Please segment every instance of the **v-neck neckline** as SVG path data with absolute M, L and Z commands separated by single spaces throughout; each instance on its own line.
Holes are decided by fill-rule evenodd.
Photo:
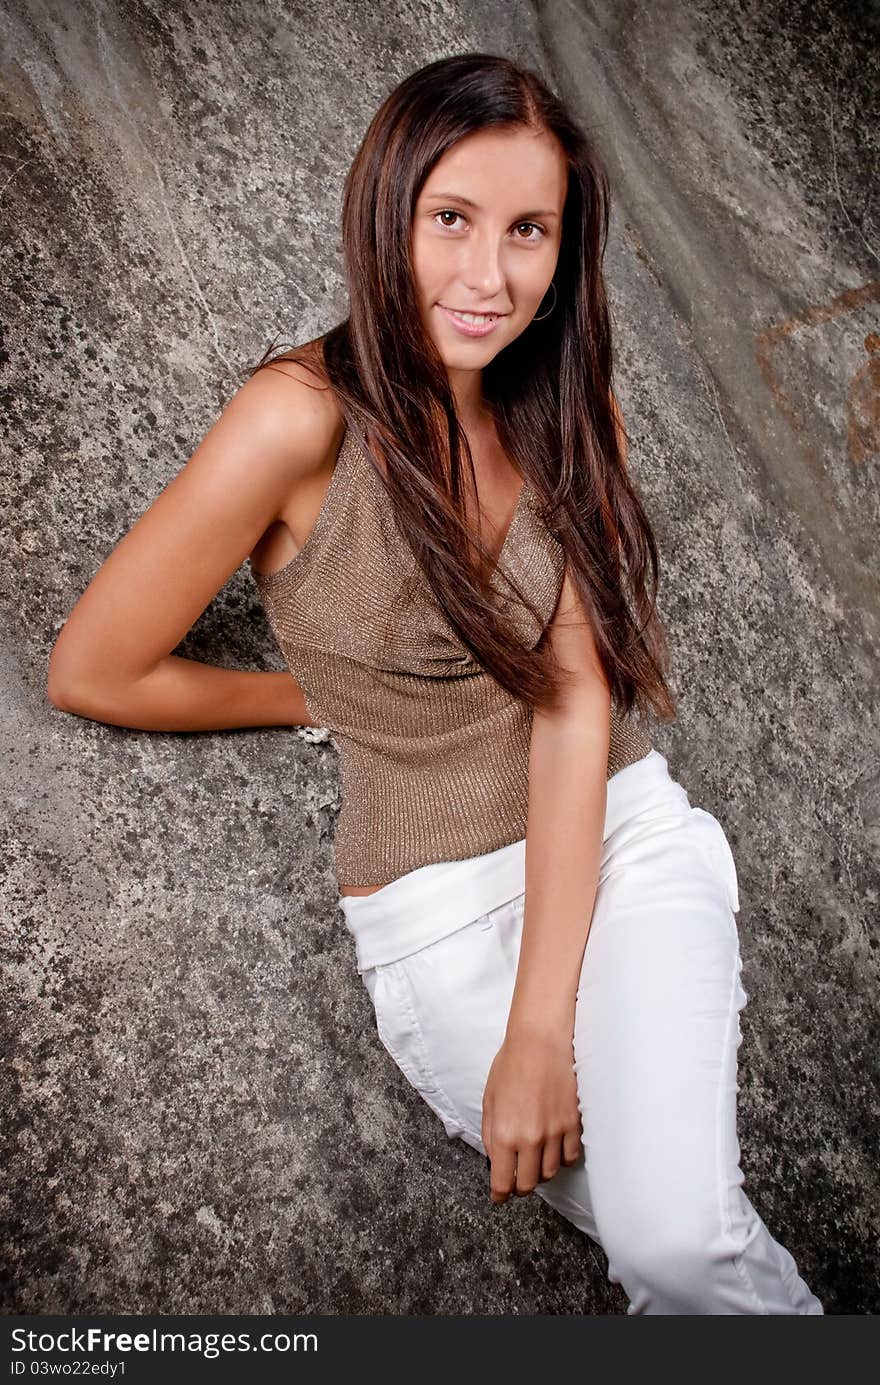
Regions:
M 522 476 L 515 506 L 496 559 L 493 564 L 489 579 L 489 585 L 494 584 L 502 561 L 505 556 L 513 535 L 518 525 L 526 498 L 527 484 L 526 477 Z
M 525 477 L 521 477 L 516 503 L 496 559 L 493 564 L 488 581 L 489 586 L 494 586 L 503 560 L 521 520 L 522 515 L 528 496 L 528 483 Z M 387 494 L 382 473 L 361 437 L 358 430 L 353 429 L 349 421 L 346 432 L 350 433 L 355 450 L 373 474 L 387 501 Z

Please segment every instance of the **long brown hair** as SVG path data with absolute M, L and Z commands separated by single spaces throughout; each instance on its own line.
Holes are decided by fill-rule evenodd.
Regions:
M 459 139 L 480 129 L 522 127 L 555 135 L 567 159 L 568 180 L 559 257 L 553 279 L 557 302 L 547 317 L 534 321 L 483 369 L 483 399 L 493 415 L 500 442 L 538 498 L 544 520 L 564 548 L 570 573 L 593 627 L 597 650 L 617 707 L 645 718 L 651 708 L 665 721 L 677 716 L 676 700 L 667 685 L 668 645 L 656 608 L 660 562 L 652 528 L 627 469 L 612 394 L 613 345 L 602 269 L 609 219 L 608 174 L 594 146 L 539 75 L 503 57 L 472 52 L 432 62 L 396 86 L 375 114 L 350 169 L 344 188 L 342 232 L 350 316 L 296 354 L 332 387 L 344 411 L 385 464 L 380 473 L 402 531 L 450 624 L 469 651 L 510 693 L 534 706 L 554 704 L 563 674 L 543 639 L 532 649 L 523 646 L 506 622 L 481 573 L 492 557 L 464 517 L 461 482 L 462 452 L 475 483 L 473 461 L 442 360 L 420 322 L 410 254 L 413 214 L 418 195 L 432 167 Z M 532 612 L 531 601 L 499 566 L 499 575 Z M 279 358 L 266 352 L 255 371 Z

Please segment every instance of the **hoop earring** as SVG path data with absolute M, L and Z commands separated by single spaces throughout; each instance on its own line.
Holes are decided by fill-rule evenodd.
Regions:
M 556 283 L 552 281 L 550 286 L 553 290 L 554 294 L 554 300 L 550 309 L 545 313 L 539 316 L 534 317 L 532 321 L 542 320 L 549 316 L 555 307 L 557 302 Z

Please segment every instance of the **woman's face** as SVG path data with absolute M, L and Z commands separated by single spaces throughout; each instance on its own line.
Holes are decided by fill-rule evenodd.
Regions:
M 460 140 L 432 169 L 417 200 L 412 233 L 413 269 L 421 319 L 449 371 L 480 370 L 527 327 L 535 315 L 553 305 L 553 294 L 541 307 L 557 264 L 567 186 L 567 166 L 562 149 L 552 135 L 519 129 L 479 131 Z M 455 313 L 491 314 L 490 322 L 466 322 Z

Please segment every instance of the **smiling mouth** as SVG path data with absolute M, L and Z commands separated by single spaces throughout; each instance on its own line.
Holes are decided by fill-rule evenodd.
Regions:
M 455 309 L 441 303 L 439 306 L 463 321 L 469 323 L 476 325 L 480 325 L 497 319 L 506 315 L 498 312 L 484 313 L 477 313 Z

